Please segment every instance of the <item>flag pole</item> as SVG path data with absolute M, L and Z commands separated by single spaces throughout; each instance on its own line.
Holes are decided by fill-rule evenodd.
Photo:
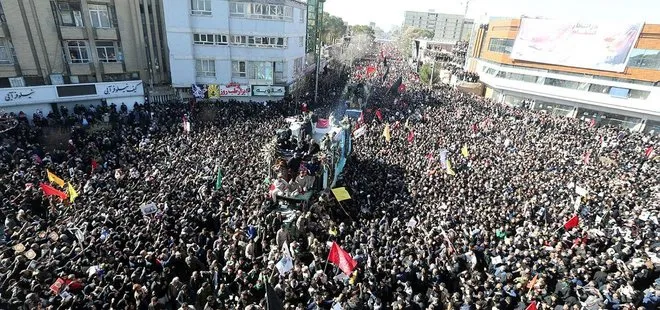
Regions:
M 355 221 L 353 219 L 343 206 L 341 202 L 342 201 L 338 201 L 339 206 L 341 207 L 344 212 L 351 220 L 351 221 Z

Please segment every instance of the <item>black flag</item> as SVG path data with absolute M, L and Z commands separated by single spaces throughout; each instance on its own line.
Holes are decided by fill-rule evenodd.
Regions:
M 393 83 L 389 91 L 390 91 L 390 93 L 394 95 L 398 95 L 399 94 L 398 90 L 402 83 L 402 77 L 400 76 L 395 83 Z
M 282 302 L 276 294 L 270 283 L 266 282 L 266 294 L 267 306 L 267 310 L 284 310 L 284 307 Z

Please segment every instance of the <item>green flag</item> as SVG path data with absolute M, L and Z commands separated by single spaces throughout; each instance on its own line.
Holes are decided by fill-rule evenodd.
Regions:
M 217 178 L 215 186 L 215 189 L 218 190 L 222 187 L 222 182 L 223 174 L 222 176 L 222 171 L 219 167 L 218 171 Z

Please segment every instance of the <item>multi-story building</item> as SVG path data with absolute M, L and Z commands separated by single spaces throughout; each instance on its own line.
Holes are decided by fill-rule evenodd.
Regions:
M 50 110 L 50 103 L 85 102 L 98 102 L 105 100 L 116 103 L 124 102 L 128 105 L 144 101 L 144 85 L 150 86 L 168 83 L 167 64 L 164 57 L 167 53 L 162 32 L 158 26 L 163 21 L 159 0 L 1 0 L 0 55 L 0 100 L 4 100 L 2 106 L 3 110 Z
M 249 1 L 235 0 L 164 0 L 165 23 L 169 49 L 169 60 L 171 68 L 172 84 L 184 94 L 192 88 L 194 97 L 213 98 L 247 96 L 277 96 L 284 95 L 285 87 L 290 84 L 304 71 L 306 29 L 306 3 L 292 0 L 253 0 Z
M 473 20 L 464 18 L 465 15 L 437 13 L 433 11 L 425 12 L 409 11 L 405 11 L 404 16 L 404 26 L 414 27 L 428 30 L 434 33 L 433 41 L 453 43 L 457 41 L 468 41 L 474 24 Z
M 571 117 L 576 117 L 595 124 L 614 124 L 635 130 L 660 132 L 660 24 L 628 23 L 590 24 L 536 19 L 498 19 L 478 27 L 468 54 L 467 70 L 477 72 L 486 87 L 485 96 L 499 102 Z

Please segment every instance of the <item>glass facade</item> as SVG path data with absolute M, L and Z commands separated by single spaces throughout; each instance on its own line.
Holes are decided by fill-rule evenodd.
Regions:
M 594 118 L 598 124 L 616 126 L 628 129 L 634 130 L 641 122 L 641 118 L 626 116 L 618 114 L 607 113 L 599 111 L 587 109 L 580 108 L 576 117 L 584 121 L 589 121 Z
M 604 85 L 573 81 L 569 80 L 516 73 L 505 71 L 499 71 L 496 69 L 485 66 L 481 68 L 485 70 L 485 74 L 494 75 L 498 78 L 513 80 L 531 83 L 543 84 L 549 86 L 592 92 L 592 93 L 607 94 L 613 97 L 628 99 L 634 99 L 645 100 L 650 96 L 650 91 L 627 88 L 620 88 Z
M 514 39 L 492 38 L 491 37 L 489 44 L 489 48 L 488 46 L 489 51 L 507 54 L 510 54 L 512 50 L 515 41 Z
M 325 0 L 307 0 L 307 38 L 306 53 L 313 53 L 316 51 L 317 43 L 317 33 L 319 30 L 319 25 L 322 21 L 321 20 L 323 13 L 323 5 Z
M 660 50 L 644 49 L 633 49 L 630 54 L 628 62 L 628 66 L 631 67 L 660 70 Z
M 646 123 L 644 130 L 645 133 L 649 133 L 653 132 L 653 134 L 657 136 L 660 135 L 660 121 L 647 120 Z
M 544 111 L 547 113 L 555 115 L 568 117 L 572 115 L 574 109 L 572 106 L 549 102 L 543 101 L 535 101 L 533 108 L 533 110 L 540 111 Z

